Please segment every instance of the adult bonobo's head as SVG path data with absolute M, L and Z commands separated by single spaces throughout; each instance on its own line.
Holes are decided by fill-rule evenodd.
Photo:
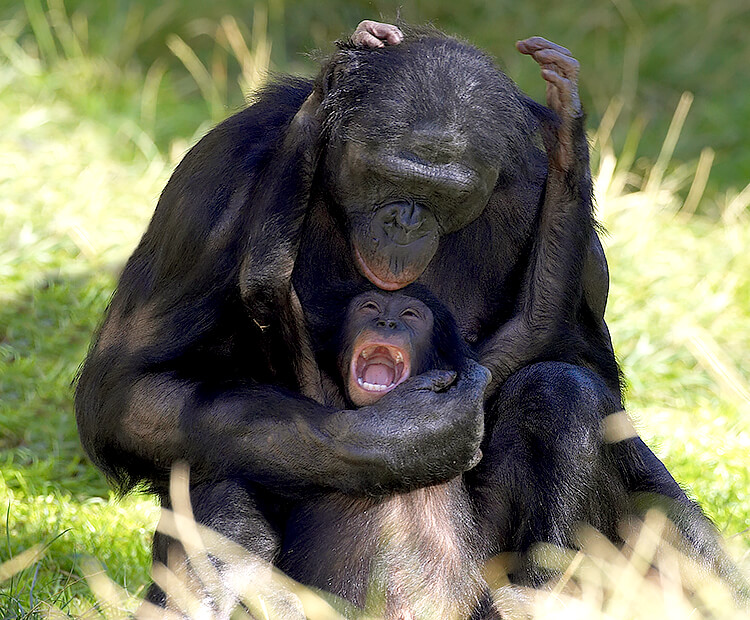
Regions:
M 407 293 L 385 293 L 375 290 L 367 291 L 354 297 L 348 305 L 338 340 L 337 362 L 344 389 L 349 400 L 357 407 L 372 404 L 411 376 L 415 376 L 434 369 L 461 370 L 470 353 L 460 337 L 453 317 L 435 298 L 422 288 L 415 286 L 408 288 Z
M 398 45 L 367 49 L 343 46 L 326 64 L 317 84 L 323 93 L 322 112 L 327 145 L 323 162 L 328 197 L 351 242 L 354 258 L 363 275 L 381 289 L 396 290 L 414 281 L 422 274 L 437 250 L 440 236 L 461 229 L 479 216 L 487 204 L 500 175 L 517 175 L 522 170 L 533 122 L 516 86 L 480 50 L 431 30 L 407 31 L 404 41 Z

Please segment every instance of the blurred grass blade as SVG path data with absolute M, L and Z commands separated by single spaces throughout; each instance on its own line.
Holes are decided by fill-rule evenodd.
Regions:
M 49 20 L 57 35 L 57 38 L 61 45 L 65 54 L 68 59 L 78 59 L 83 58 L 84 54 L 82 47 L 68 17 L 63 0 L 48 0 L 49 12 Z
M 221 28 L 233 54 L 239 63 L 241 71 L 240 86 L 246 98 L 264 83 L 270 65 L 271 45 L 267 33 L 267 14 L 265 8 L 256 3 L 254 13 L 252 35 L 252 51 L 245 40 L 235 19 L 231 16 L 225 16 L 221 21 Z
M 745 213 L 750 205 L 750 182 L 738 195 L 734 197 L 724 210 L 722 214 L 722 219 L 727 225 L 731 225 L 739 219 L 743 213 Z
M 653 196 L 659 189 L 661 185 L 663 177 L 670 162 L 676 145 L 682 130 L 683 125 L 693 101 L 693 94 L 689 92 L 684 92 L 679 101 L 674 114 L 657 160 L 652 169 L 645 187 L 646 194 Z
M 208 71 L 190 46 L 186 44 L 184 40 L 174 33 L 167 37 L 167 45 L 174 55 L 178 57 L 194 79 L 200 90 L 205 101 L 208 103 L 211 115 L 213 120 L 220 120 L 223 115 L 223 105 L 218 91 L 211 76 Z
M 737 403 L 750 410 L 750 390 L 739 372 L 731 361 L 724 355 L 719 346 L 709 332 L 697 325 L 682 324 L 676 331 L 699 363 L 712 374 L 719 385 L 734 398 Z
M 0 582 L 7 580 L 29 567 L 41 558 L 44 553 L 45 544 L 37 544 L 5 562 L 0 565 Z
M 54 63 L 58 58 L 58 54 L 53 34 L 46 16 L 42 8 L 40 0 L 24 0 L 24 3 L 31 28 L 32 28 L 36 42 L 43 58 L 50 64 Z
M 695 212 L 698 205 L 703 196 L 715 156 L 715 151 L 709 147 L 705 147 L 701 152 L 699 160 L 691 187 L 680 212 L 684 216 L 690 216 Z
M 148 132 L 153 136 L 155 127 L 158 96 L 160 86 L 166 72 L 167 64 L 163 59 L 157 59 L 148 70 L 145 77 L 141 95 L 140 110 L 140 121 L 144 132 Z

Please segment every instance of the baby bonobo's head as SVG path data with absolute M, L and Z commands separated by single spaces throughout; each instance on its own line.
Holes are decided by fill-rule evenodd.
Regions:
M 373 290 L 358 295 L 349 304 L 342 330 L 341 347 L 339 351 L 339 366 L 349 400 L 357 407 L 372 404 L 412 375 L 417 375 L 430 369 L 437 359 L 433 344 L 433 331 L 435 318 L 431 309 L 417 298 L 401 293 L 387 293 Z

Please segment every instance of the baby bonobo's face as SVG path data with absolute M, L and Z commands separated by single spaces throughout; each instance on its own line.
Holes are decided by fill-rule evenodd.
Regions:
M 349 305 L 343 330 L 342 354 L 339 363 L 349 399 L 357 406 L 372 404 L 405 380 L 413 373 L 418 374 L 427 370 L 421 367 L 430 346 L 434 320 L 432 311 L 420 300 L 403 294 L 369 291 L 355 297 Z

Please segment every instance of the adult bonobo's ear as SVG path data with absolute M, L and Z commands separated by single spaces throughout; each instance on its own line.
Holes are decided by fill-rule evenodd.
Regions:
M 324 101 L 335 90 L 338 83 L 342 76 L 359 66 L 359 56 L 362 52 L 360 50 L 347 45 L 346 43 L 338 42 L 340 49 L 332 55 L 324 66 L 316 81 L 315 88 L 319 91 Z
M 282 157 L 284 157 L 283 152 L 300 155 L 305 166 L 297 173 L 304 176 L 304 182 L 307 188 L 308 196 L 312 180 L 322 147 L 321 140 L 321 105 L 324 95 L 317 83 L 312 91 L 293 118 L 286 133 L 282 149 Z

